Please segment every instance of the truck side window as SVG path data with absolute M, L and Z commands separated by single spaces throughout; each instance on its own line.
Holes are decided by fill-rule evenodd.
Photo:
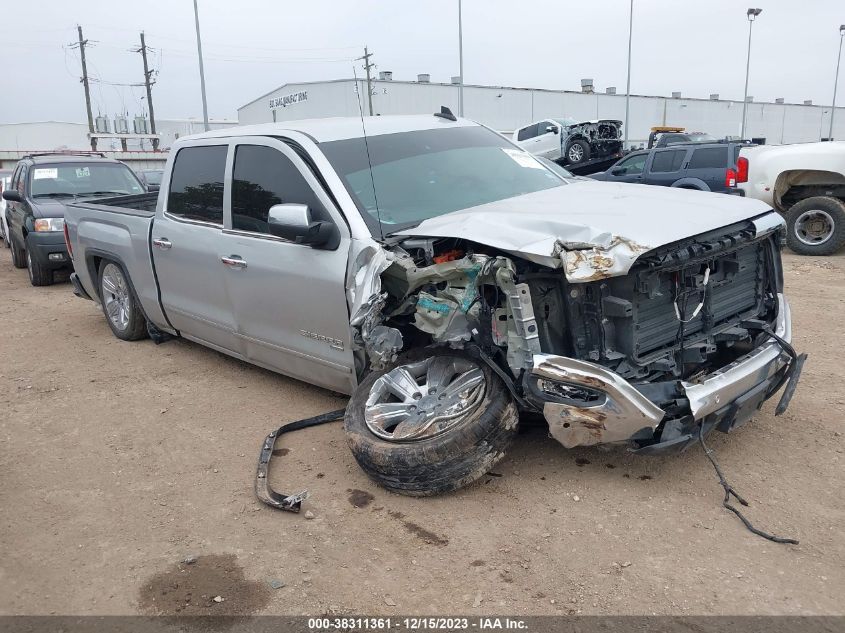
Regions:
M 712 148 L 703 148 L 695 149 L 689 164 L 689 169 L 716 168 L 726 169 L 728 161 L 728 147 L 714 147 Z
M 680 150 L 666 150 L 656 152 L 652 162 L 651 171 L 654 173 L 674 172 L 680 169 L 683 159 L 686 153 L 686 149 Z
M 517 139 L 520 141 L 527 140 L 538 136 L 539 124 L 534 124 L 527 127 L 520 129 L 518 135 Z
M 172 171 L 166 212 L 179 218 L 223 225 L 224 180 L 227 145 L 182 148 L 177 154 Z
M 232 197 L 232 228 L 236 230 L 263 233 L 269 233 L 267 223 L 269 210 L 273 205 L 287 203 L 296 203 L 308 205 L 314 219 L 323 219 L 329 216 L 314 192 L 297 167 L 279 150 L 271 147 L 254 145 L 240 145 L 236 148 L 233 172 Z

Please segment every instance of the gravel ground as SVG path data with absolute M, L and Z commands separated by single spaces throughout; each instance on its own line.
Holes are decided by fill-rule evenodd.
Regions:
M 785 255 L 787 288 L 793 305 L 796 348 L 811 355 L 788 414 L 775 419 L 771 401 L 755 419 L 731 435 L 713 434 L 711 443 L 731 482 L 752 503 L 746 514 L 762 528 L 801 539 L 800 545 L 777 545 L 752 535 L 721 506 L 722 491 L 701 451 L 665 458 L 634 457 L 621 450 L 564 449 L 538 428 L 525 431 L 495 473 L 457 494 L 419 500 L 387 493 L 368 480 L 351 457 L 339 423 L 286 435 L 273 475 L 276 487 L 290 492 L 308 487 L 311 518 L 273 511 L 255 500 L 252 485 L 258 449 L 266 433 L 281 423 L 341 407 L 345 400 L 318 388 L 262 370 L 184 341 L 124 343 L 113 337 L 95 304 L 75 298 L 66 282 L 47 288 L 30 287 L 25 272 L 12 269 L 9 250 L 0 252 L 0 614 L 260 613 L 265 614 L 845 614 L 845 565 L 842 412 L 845 407 L 845 366 L 840 357 L 845 339 L 845 256 L 817 259 Z

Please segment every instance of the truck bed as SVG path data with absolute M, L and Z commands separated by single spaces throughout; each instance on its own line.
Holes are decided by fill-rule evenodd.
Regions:
M 85 200 L 81 199 L 67 204 L 65 220 L 76 275 L 86 293 L 95 301 L 99 301 L 99 268 L 103 259 L 119 263 L 125 270 L 147 319 L 154 324 L 166 327 L 167 322 L 159 302 L 158 289 L 151 251 L 150 240 L 158 194 L 149 193 Z
M 89 200 L 81 199 L 73 202 L 72 205 L 84 208 L 96 209 L 102 211 L 132 215 L 143 217 L 154 217 L 158 196 L 157 192 L 133 195 L 125 195 L 103 198 L 97 198 Z

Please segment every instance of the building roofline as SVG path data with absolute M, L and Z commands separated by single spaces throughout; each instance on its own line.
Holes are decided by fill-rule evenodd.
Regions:
M 502 90 L 525 91 L 564 94 L 591 94 L 576 90 L 487 85 L 475 84 L 464 84 L 464 88 L 478 88 L 496 90 Z M 244 108 L 251 105 L 288 86 L 298 86 L 350 82 L 355 82 L 356 78 L 342 78 L 318 81 L 290 82 L 283 84 L 268 92 L 237 108 L 238 112 Z M 685 97 L 675 98 L 671 96 L 637 94 L 631 93 L 630 97 L 684 101 L 694 101 L 743 104 L 743 100 L 735 99 L 724 99 L 712 100 L 707 97 Z M 409 80 L 384 80 L 375 78 L 371 80 L 375 84 L 404 84 L 409 85 L 458 87 L 458 84 L 442 82 L 421 82 Z M 832 106 L 823 104 L 785 103 L 777 103 L 773 101 L 754 101 L 748 103 L 763 105 L 781 105 L 792 106 L 829 108 Z M 625 97 L 625 93 L 608 94 L 603 92 L 593 92 L 595 96 L 614 97 Z M 357 78 L 358 83 L 366 80 L 362 78 Z

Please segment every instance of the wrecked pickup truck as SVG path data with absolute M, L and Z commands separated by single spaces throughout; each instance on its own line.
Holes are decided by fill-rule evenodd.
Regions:
M 344 420 L 349 445 L 362 468 L 381 485 L 403 494 L 426 495 L 456 489 L 480 477 L 499 461 L 515 436 L 521 412 L 542 413 L 553 437 L 567 447 L 618 443 L 647 454 L 684 449 L 715 428 L 726 432 L 747 421 L 764 402 L 797 374 L 779 253 L 780 216 L 763 203 L 722 195 L 565 179 L 492 130 L 444 112 L 434 116 L 382 117 L 362 119 L 328 119 L 232 128 L 179 139 L 172 149 L 158 194 L 73 202 L 66 213 L 66 237 L 75 268 L 75 293 L 100 303 L 111 331 L 120 339 L 182 337 L 274 371 L 351 396 Z
M 549 118 L 518 129 L 513 134 L 513 142 L 533 154 L 556 162 L 580 174 L 587 174 L 599 171 L 622 156 L 622 122 L 617 120 L 598 120 L 579 122 L 571 118 L 561 119 Z

